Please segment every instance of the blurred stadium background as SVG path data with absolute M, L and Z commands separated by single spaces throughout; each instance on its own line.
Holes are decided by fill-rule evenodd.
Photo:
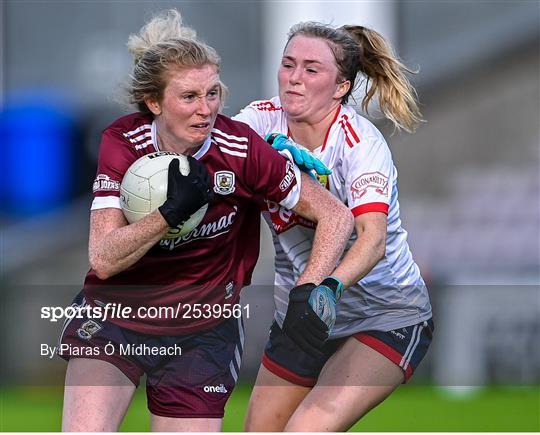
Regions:
M 539 126 L 539 5 L 538 1 L 324 2 L 208 1 L 95 1 L 3 0 L 0 4 L 1 42 L 0 179 L 1 268 L 0 363 L 0 431 L 59 431 L 64 361 L 40 356 L 40 343 L 55 344 L 60 325 L 40 319 L 41 306 L 66 306 L 79 289 L 87 269 L 87 239 L 90 193 L 101 129 L 125 111 L 115 100 L 132 64 L 124 43 L 153 13 L 176 6 L 201 37 L 217 49 L 223 59 L 222 78 L 231 91 L 224 113 L 231 116 L 252 100 L 273 96 L 276 90 L 275 75 L 287 28 L 297 21 L 316 20 L 338 24 L 361 24 L 373 27 L 389 38 L 405 63 L 420 70 L 415 79 L 426 121 L 415 135 L 395 134 L 374 113 L 374 121 L 386 133 L 400 176 L 400 203 L 412 250 L 429 285 L 435 311 L 436 333 L 433 346 L 415 378 L 353 428 L 359 431 L 540 431 L 540 343 L 539 243 L 540 239 Z M 265 227 L 262 250 L 253 285 L 243 293 L 251 307 L 241 385 L 229 404 L 224 429 L 239 430 L 272 314 L 272 247 Z M 134 431 L 148 430 L 144 396 L 139 390 L 123 429 Z

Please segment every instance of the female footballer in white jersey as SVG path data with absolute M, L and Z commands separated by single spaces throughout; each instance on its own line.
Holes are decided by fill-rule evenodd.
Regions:
M 389 149 L 383 136 L 371 123 L 346 105 L 359 75 L 369 79 L 370 86 L 362 102 L 363 109 L 376 94 L 381 111 L 397 128 L 412 132 L 421 118 L 415 99 L 415 93 L 406 76 L 410 71 L 396 59 L 388 45 L 377 32 L 358 26 L 345 26 L 337 29 L 318 23 L 309 22 L 296 25 L 291 29 L 278 74 L 279 96 L 267 101 L 257 101 L 245 108 L 235 119 L 245 122 L 262 136 L 279 132 L 271 138 L 275 147 L 291 147 L 291 139 L 301 149 L 307 149 L 332 170 L 331 175 L 319 177 L 319 181 L 349 207 L 355 217 L 355 234 L 350 239 L 346 253 L 334 273 L 319 285 L 309 284 L 294 287 L 306 263 L 311 248 L 314 224 L 269 201 L 269 220 L 276 250 L 275 320 L 251 398 L 245 428 L 252 431 L 345 431 L 409 378 L 427 351 L 433 332 L 431 308 L 426 287 L 407 245 L 406 232 L 401 225 L 397 195 L 397 175 Z M 322 347 L 310 331 L 303 332 L 290 326 L 296 307 L 308 301 L 330 330 L 330 338 Z M 297 337 L 306 334 L 309 347 Z

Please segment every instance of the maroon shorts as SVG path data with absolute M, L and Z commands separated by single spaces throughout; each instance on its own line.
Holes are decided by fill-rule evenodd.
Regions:
M 106 361 L 118 368 L 137 387 L 141 376 L 147 374 L 146 387 L 149 410 L 155 415 L 180 418 L 223 418 L 225 404 L 236 384 L 242 356 L 244 335 L 242 319 L 231 318 L 212 328 L 195 334 L 180 336 L 163 336 L 144 334 L 122 328 L 110 322 L 97 319 L 90 319 L 84 315 L 65 321 L 59 341 L 58 352 L 61 357 L 67 360 L 78 357 L 91 358 Z M 85 379 L 85 385 L 104 385 L 105 381 L 98 379 Z M 83 306 L 87 303 L 81 293 L 76 298 L 72 306 Z
M 270 337 L 261 363 L 270 371 L 276 375 L 295 384 L 310 387 L 314 386 L 321 371 L 326 362 L 338 349 L 348 337 L 328 341 L 323 350 L 324 355 L 320 359 L 307 354 L 296 345 L 281 329 L 275 321 L 270 330 Z M 415 369 L 424 357 L 431 342 L 434 325 L 432 319 L 418 324 L 386 332 L 380 331 L 366 331 L 351 335 L 364 344 L 378 352 L 396 364 L 403 370 L 405 382 L 411 377 Z

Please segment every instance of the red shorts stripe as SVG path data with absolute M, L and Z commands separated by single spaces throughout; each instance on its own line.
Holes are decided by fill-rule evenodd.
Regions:
M 382 341 L 374 337 L 364 333 L 358 333 L 354 335 L 357 340 L 376 351 L 387 358 L 395 364 L 401 367 L 400 363 L 403 357 L 399 352 Z M 413 367 L 409 364 L 406 370 L 404 370 L 405 381 L 409 380 L 413 373 Z
M 293 383 L 299 385 L 307 387 L 312 387 L 316 384 L 317 380 L 316 378 L 304 377 L 297 374 L 283 367 L 277 363 L 273 361 L 265 354 L 262 359 L 262 364 L 271 372 L 277 376 L 283 379 Z
M 355 217 L 366 213 L 373 212 L 380 212 L 388 215 L 389 205 L 385 203 L 379 202 L 374 202 L 372 203 L 364 204 L 353 208 L 351 211 Z

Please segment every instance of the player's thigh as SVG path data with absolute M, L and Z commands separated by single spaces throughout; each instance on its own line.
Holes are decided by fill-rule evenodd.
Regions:
M 120 424 L 132 399 L 136 387 L 122 371 L 108 362 L 96 359 L 73 358 L 69 360 L 66 374 L 62 422 L 62 430 L 71 432 L 78 431 L 92 432 L 105 431 L 117 431 Z
M 345 431 L 370 410 L 391 394 L 404 381 L 404 373 L 402 369 L 383 355 L 352 337 L 350 337 L 327 362 L 323 369 L 315 386 L 298 407 L 286 426 L 285 431 Z
M 245 424 L 245 431 L 266 432 L 274 432 L 283 431 L 290 417 L 301 402 L 312 388 L 294 384 L 278 376 L 271 372 L 261 364 L 258 374 L 256 382 L 250 398 Z
M 222 422 L 222 418 L 176 418 L 160 416 L 151 414 L 151 430 L 154 432 L 217 432 L 221 431 Z
M 290 417 L 301 402 L 315 384 L 321 370 L 328 359 L 336 351 L 335 343 L 328 343 L 323 350 L 323 356 L 315 357 L 307 354 L 294 343 L 281 329 L 275 321 L 270 328 L 269 339 L 267 343 L 255 387 L 252 393 L 245 425 L 248 431 L 282 431 Z

